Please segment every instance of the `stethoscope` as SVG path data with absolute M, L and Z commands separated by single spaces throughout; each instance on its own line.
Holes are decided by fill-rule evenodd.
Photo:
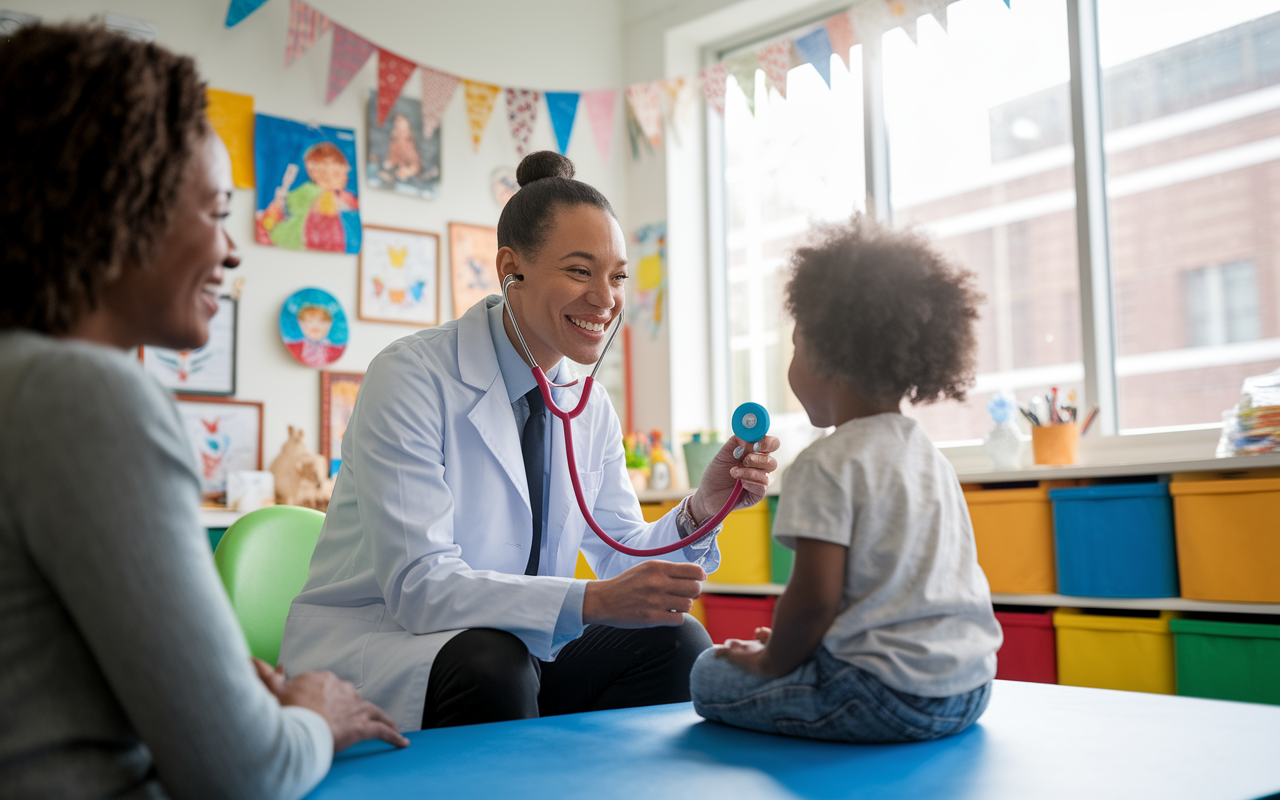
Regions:
M 576 385 L 577 380 L 564 384 L 552 384 L 534 358 L 521 332 L 508 298 L 509 286 L 518 280 L 523 280 L 522 276 L 508 275 L 501 284 L 503 303 L 548 409 L 562 421 L 569 473 L 579 509 L 588 525 L 602 541 L 623 554 L 640 557 L 652 557 L 674 552 L 702 539 L 721 524 L 737 503 L 743 491 L 742 480 L 737 480 L 734 488 L 720 512 L 705 522 L 691 534 L 671 544 L 651 549 L 638 549 L 625 546 L 612 538 L 598 525 L 586 503 L 576 467 L 571 421 L 585 410 L 594 382 L 595 376 L 622 324 L 621 313 L 590 376 L 585 379 L 581 396 L 576 407 L 570 411 L 561 410 L 552 398 L 551 388 L 564 388 Z M 755 403 L 744 403 L 735 410 L 732 420 L 733 432 L 746 443 L 757 443 L 766 435 L 769 427 L 769 415 L 764 407 Z M 746 448 L 735 449 L 735 458 L 741 458 Z

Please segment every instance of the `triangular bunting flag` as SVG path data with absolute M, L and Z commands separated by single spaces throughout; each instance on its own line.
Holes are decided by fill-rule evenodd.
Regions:
M 636 121 L 642 133 L 652 147 L 656 148 L 661 145 L 662 135 L 662 89 L 660 81 L 631 84 L 627 87 L 625 94 Z
M 850 50 L 858 43 L 849 13 L 845 12 L 831 17 L 824 21 L 824 27 L 828 35 L 830 45 L 834 53 L 844 62 L 846 69 L 851 71 L 850 58 Z
M 538 91 L 522 89 L 512 89 L 508 88 L 506 93 L 507 111 L 511 133 L 515 143 L 518 155 L 524 157 L 536 118 L 539 95 Z
M 733 76 L 746 98 L 748 108 L 754 116 L 755 110 L 755 74 L 759 64 L 755 53 L 749 52 L 730 57 L 723 62 L 729 74 Z
M 423 139 L 429 139 L 435 132 L 439 125 L 443 112 L 453 96 L 459 80 L 456 76 L 421 65 L 421 76 L 423 131 Z
M 324 15 L 300 0 L 290 0 L 289 25 L 287 36 L 285 59 L 286 68 L 311 47 L 331 26 L 330 20 Z
M 326 100 L 326 104 L 332 102 L 342 91 L 368 59 L 374 50 L 375 46 L 349 30 L 340 26 L 334 25 L 334 33 Z
M 929 13 L 944 31 L 948 33 L 948 6 L 952 0 L 926 0 L 925 5 Z
M 378 126 L 383 125 L 391 108 L 399 97 L 404 86 L 416 68 L 416 64 L 379 47 L 377 95 L 378 113 Z
M 238 24 L 244 19 L 255 11 L 267 1 L 265 0 L 231 0 L 228 10 L 225 22 L 225 27 L 230 28 Z
M 663 99 L 663 116 L 667 120 L 673 140 L 679 144 L 681 140 L 680 133 L 689 112 L 692 84 L 691 79 L 682 77 L 661 80 Z
M 598 149 L 603 159 L 608 162 L 611 156 L 611 148 L 614 131 L 614 117 L 616 102 L 616 90 L 607 89 L 581 93 L 581 97 L 586 109 Z
M 831 84 L 830 67 L 830 58 L 833 53 L 830 39 L 825 27 L 819 27 L 810 33 L 798 38 L 794 42 L 797 51 L 804 62 L 812 64 L 829 88 Z
M 559 151 L 562 155 L 566 153 L 576 116 L 577 108 L 579 101 L 579 93 L 565 92 L 546 92 L 545 96 L 551 121 L 556 138 Z
M 463 79 L 467 112 L 474 150 L 478 151 L 483 134 L 493 110 L 496 99 L 501 90 L 499 86 L 475 82 Z
M 728 72 L 727 68 L 723 62 L 718 62 L 705 68 L 699 72 L 699 79 L 702 84 L 706 102 L 718 113 L 723 114 L 725 106 L 725 89 Z
M 913 43 L 918 45 L 917 18 L 913 17 L 905 17 L 900 21 L 899 25 L 911 40 Z
M 791 66 L 792 59 L 791 55 L 792 44 L 789 40 L 776 43 L 763 48 L 756 53 L 760 68 L 765 72 L 767 85 L 778 90 L 781 97 L 786 98 L 787 84 L 787 75 Z

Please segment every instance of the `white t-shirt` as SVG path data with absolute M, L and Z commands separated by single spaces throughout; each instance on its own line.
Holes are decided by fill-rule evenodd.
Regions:
M 920 696 L 945 697 L 974 690 L 994 678 L 1002 633 L 993 613 L 988 583 L 978 564 L 970 519 L 955 472 L 914 420 L 894 412 L 851 420 L 805 449 L 786 471 L 773 530 L 778 542 L 794 550 L 797 536 L 848 546 L 846 579 L 839 611 L 822 642 L 834 656 L 867 670 L 893 689 Z

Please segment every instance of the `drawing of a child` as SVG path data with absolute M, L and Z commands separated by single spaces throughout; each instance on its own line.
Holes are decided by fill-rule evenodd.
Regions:
M 382 162 L 383 179 L 391 183 L 398 181 L 405 181 L 420 173 L 422 168 L 421 159 L 414 142 L 413 133 L 408 118 L 402 114 L 397 114 L 394 119 L 390 133 L 387 158 Z
M 297 341 L 289 342 L 285 345 L 298 361 L 308 366 L 324 366 L 336 360 L 343 352 L 346 347 L 333 345 L 328 338 L 333 324 L 333 315 L 326 309 L 320 306 L 308 304 L 303 306 L 297 313 L 296 318 L 304 338 Z
M 309 181 L 290 191 L 290 187 L 297 173 L 296 165 L 289 165 L 272 202 L 259 215 L 259 242 L 288 248 L 348 252 L 348 240 L 358 244 L 359 217 L 357 213 L 358 203 L 356 196 L 346 191 L 351 165 L 340 149 L 332 142 L 318 142 L 306 151 L 303 162 Z

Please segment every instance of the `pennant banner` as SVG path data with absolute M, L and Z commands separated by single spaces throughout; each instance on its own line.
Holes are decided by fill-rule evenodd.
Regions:
M 558 92 L 546 92 L 545 96 L 551 121 L 556 138 L 559 151 L 562 155 L 566 153 L 572 130 L 574 125 L 579 99 L 579 93 Z
M 705 98 L 708 104 L 718 113 L 723 114 L 725 106 L 725 88 L 728 75 L 728 70 L 723 62 L 717 62 L 699 72 L 699 79 L 702 84 Z
M 681 142 L 680 132 L 682 127 L 686 124 L 691 103 L 693 79 L 678 77 L 661 81 L 663 100 L 663 116 L 667 119 L 671 136 L 677 143 Z
M 614 132 L 614 111 L 616 104 L 617 91 L 612 89 L 583 92 L 581 97 L 586 109 L 598 150 L 606 162 L 610 160 L 612 143 Z
M 662 133 L 662 85 L 660 80 L 651 82 L 632 84 L 626 88 L 626 97 L 641 132 L 650 145 L 656 148 L 661 145 Z
M 289 25 L 286 42 L 285 67 L 288 67 L 314 44 L 316 40 L 331 28 L 331 21 L 324 15 L 300 0 L 290 0 Z
M 459 80 L 456 76 L 421 65 L 421 79 L 423 131 L 423 139 L 430 139 L 438 127 L 444 111 L 456 90 Z
M 225 22 L 225 27 L 230 28 L 238 24 L 244 19 L 255 11 L 267 1 L 265 0 L 231 0 L 228 10 Z
M 749 111 L 754 115 L 755 111 L 755 74 L 760 64 L 755 53 L 744 53 L 729 58 L 724 61 L 725 66 L 729 74 L 733 76 L 739 87 L 745 95 Z
M 787 92 L 787 75 L 792 65 L 792 43 L 788 40 L 767 46 L 756 53 L 759 65 L 766 75 L 766 81 L 769 87 L 775 88 L 785 100 Z
M 801 59 L 805 62 L 813 65 L 828 86 L 831 86 L 830 65 L 830 58 L 833 53 L 830 39 L 825 27 L 819 27 L 810 33 L 795 40 L 794 45 Z
M 326 103 L 330 103 L 341 92 L 370 57 L 375 48 L 372 44 L 345 28 L 335 25 L 330 65 Z
M 377 96 L 378 127 L 383 125 L 391 108 L 399 97 L 404 86 L 416 68 L 416 64 L 387 51 L 379 48 Z
M 858 43 L 853 27 L 850 15 L 846 12 L 831 17 L 824 21 L 824 27 L 828 35 L 829 43 L 834 53 L 844 62 L 846 69 L 851 71 L 850 56 L 851 49 Z
M 519 156 L 524 157 L 536 118 L 539 96 L 539 92 L 525 89 L 507 89 L 506 94 L 507 110 L 510 129 Z
M 499 86 L 481 83 L 463 79 L 467 112 L 473 143 L 473 149 L 477 151 L 495 104 L 496 99 L 501 90 Z

